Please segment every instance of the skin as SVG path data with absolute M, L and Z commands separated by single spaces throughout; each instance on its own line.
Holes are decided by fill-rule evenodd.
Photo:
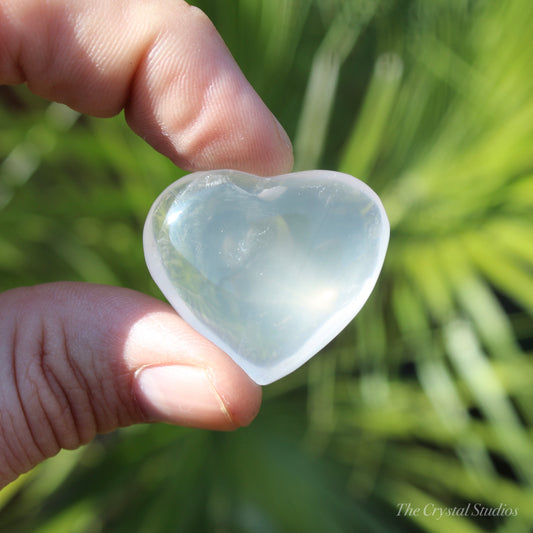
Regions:
M 231 430 L 250 423 L 260 408 L 261 390 L 228 356 L 189 327 L 167 304 L 128 289 L 65 282 L 8 290 L 0 296 L 0 488 L 63 448 L 72 449 L 90 441 L 96 434 L 137 423 L 156 421 L 208 429 Z M 83 113 L 107 118 L 123 110 L 130 128 L 185 170 L 233 168 L 261 175 L 284 173 L 292 168 L 292 149 L 286 134 L 242 74 L 212 24 L 202 12 L 179 0 L 3 0 L 0 4 L 0 84 L 26 84 L 37 95 L 66 104 Z

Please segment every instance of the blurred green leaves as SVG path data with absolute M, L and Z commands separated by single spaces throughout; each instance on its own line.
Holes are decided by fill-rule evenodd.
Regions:
M 297 168 L 325 167 L 341 170 L 367 181 L 383 198 L 392 226 L 390 250 L 377 288 L 355 321 L 304 369 L 265 389 L 265 407 L 251 427 L 228 436 L 161 426 L 130 428 L 100 439 L 77 452 L 63 452 L 0 493 L 0 530 L 5 531 L 347 531 L 530 531 L 532 526 L 533 319 L 533 44 L 533 3 L 526 0 L 504 2 L 399 0 L 237 0 L 231 3 L 204 0 L 195 2 L 209 14 L 245 73 L 294 139 Z M 81 117 L 60 106 L 43 102 L 21 88 L 0 90 L 0 288 L 63 279 L 119 284 L 158 295 L 142 259 L 141 228 L 150 204 L 165 186 L 183 174 L 128 131 L 121 117 L 106 121 Z M 516 517 L 448 517 L 440 522 L 429 517 L 398 517 L 398 504 L 408 501 L 415 505 L 462 506 L 477 502 L 493 509 L 502 503 L 519 510 Z

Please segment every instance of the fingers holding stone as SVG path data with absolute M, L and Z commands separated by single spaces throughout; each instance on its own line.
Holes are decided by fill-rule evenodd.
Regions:
M 0 295 L 0 360 L 3 370 L 0 392 L 0 464 L 0 486 L 63 448 L 74 448 L 90 440 L 94 435 L 137 422 L 160 421 L 188 426 L 221 430 L 230 430 L 249 423 L 258 412 L 262 392 L 229 357 L 190 328 L 166 304 L 144 295 L 124 289 L 76 283 L 58 283 L 8 291 Z
M 110 116 L 125 108 L 127 120 L 135 131 L 177 164 L 189 170 L 216 168 L 234 168 L 264 175 L 288 172 L 292 166 L 292 147 L 284 131 L 244 77 L 209 19 L 199 10 L 179 0 L 138 1 L 128 0 L 81 2 L 21 0 L 0 4 L 0 83 L 27 83 L 36 94 L 64 103 L 82 112 L 98 116 Z
M 189 8 L 185 27 L 182 19 L 169 20 L 137 71 L 126 113 L 130 125 L 179 165 L 190 170 L 217 168 L 235 168 L 260 174 L 273 174 L 289 171 L 292 166 L 292 149 L 287 135 L 244 77 L 222 40 L 207 17 L 196 8 Z M 158 99 L 149 98 L 156 94 Z

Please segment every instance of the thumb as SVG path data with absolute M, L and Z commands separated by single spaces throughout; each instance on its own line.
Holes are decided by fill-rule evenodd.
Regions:
M 189 327 L 167 304 L 131 290 L 79 283 L 57 283 L 11 290 L 0 295 L 0 362 L 3 370 L 0 380 L 0 488 L 43 460 L 54 455 L 62 448 L 72 449 L 91 440 L 97 434 L 139 422 L 160 421 L 206 429 L 229 430 L 249 423 L 258 412 L 262 390 L 224 353 Z

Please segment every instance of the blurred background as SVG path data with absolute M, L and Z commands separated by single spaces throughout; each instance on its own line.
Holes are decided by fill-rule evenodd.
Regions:
M 253 532 L 530 532 L 533 527 L 533 43 L 533 3 L 529 0 L 246 0 L 194 2 L 210 16 L 250 81 L 287 130 L 295 145 L 296 169 L 327 168 L 359 176 L 381 195 L 391 222 L 391 242 L 383 273 L 371 298 L 352 324 L 314 359 L 292 375 L 264 389 L 264 408 L 250 427 L 228 435 L 159 425 L 128 428 L 101 437 L 79 450 L 61 453 L 0 491 L 0 532 Z M 141 231 L 149 206 L 163 188 L 183 174 L 129 131 L 122 116 L 106 120 L 89 118 L 32 96 L 25 87 L 0 87 L 0 289 L 57 280 L 77 280 L 125 286 L 161 297 L 144 266 Z M 423 509 L 418 515 L 407 513 L 406 504 Z

